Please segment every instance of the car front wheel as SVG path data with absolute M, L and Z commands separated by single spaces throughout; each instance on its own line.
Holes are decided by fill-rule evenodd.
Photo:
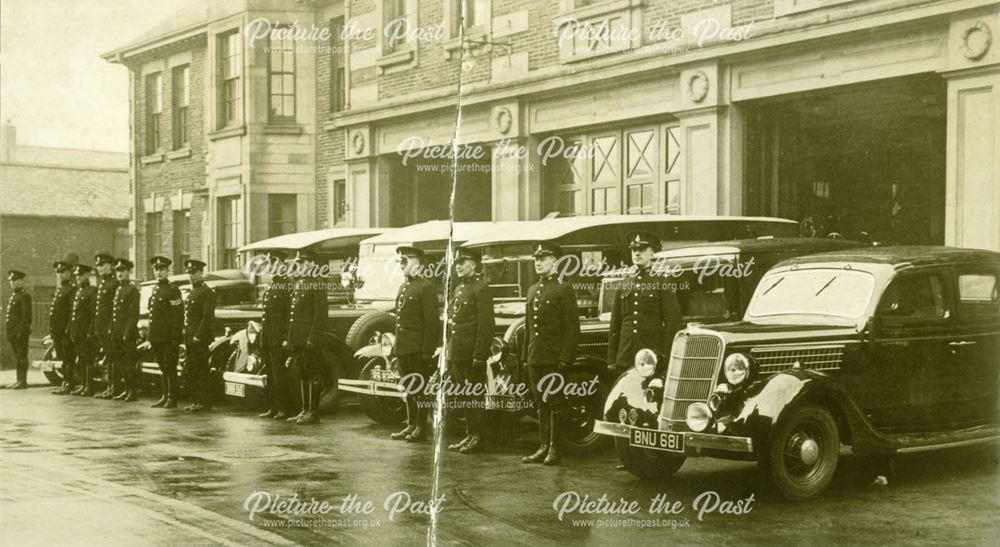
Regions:
M 627 471 L 642 479 L 651 480 L 664 480 L 670 478 L 678 471 L 687 457 L 681 454 L 673 454 L 653 449 L 632 447 L 627 439 L 615 438 L 615 447 L 621 462 Z
M 780 424 L 767 449 L 767 458 L 764 464 L 777 491 L 785 498 L 791 500 L 803 500 L 817 496 L 830 484 L 838 463 L 840 443 L 836 422 L 828 410 L 817 406 L 803 406 L 792 411 Z
M 60 370 L 53 370 L 51 371 L 45 371 L 44 374 L 46 378 L 52 385 L 59 386 L 63 383 L 63 377 Z M 46 350 L 42 360 L 53 361 L 58 359 L 55 353 L 54 346 L 49 346 Z
M 381 424 L 397 424 L 403 421 L 406 417 L 405 405 L 403 399 L 395 397 L 367 395 L 360 395 L 360 404 L 363 411 L 374 421 Z M 378 356 L 368 361 L 359 374 L 359 379 L 366 382 L 372 378 L 372 370 L 384 360 Z

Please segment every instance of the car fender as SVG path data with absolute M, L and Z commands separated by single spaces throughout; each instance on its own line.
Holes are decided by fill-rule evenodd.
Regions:
M 618 377 L 610 389 L 604 405 L 604 418 L 608 421 L 655 428 L 657 423 L 662 393 L 646 387 L 646 379 L 641 376 L 633 369 L 629 369 Z
M 792 410 L 806 404 L 814 403 L 827 408 L 834 416 L 843 433 L 842 441 L 853 444 L 875 441 L 871 428 L 856 405 L 841 387 L 822 372 L 792 368 L 747 386 L 741 407 L 734 417 L 730 426 L 736 433 L 752 437 L 756 446 L 764 447 L 779 424 Z
M 210 352 L 215 352 L 219 347 L 231 342 L 232 337 L 222 336 L 218 336 L 210 343 L 209 348 Z

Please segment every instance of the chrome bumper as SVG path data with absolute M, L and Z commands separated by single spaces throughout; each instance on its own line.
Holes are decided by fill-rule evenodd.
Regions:
M 223 372 L 223 381 L 255 387 L 262 389 L 266 388 L 267 381 L 267 377 L 263 375 L 248 374 L 233 372 Z
M 405 394 L 400 388 L 398 384 L 394 383 L 371 380 L 345 379 L 338 379 L 338 386 L 339 390 L 372 396 L 391 397 L 403 398 Z
M 152 375 L 161 376 L 162 374 L 158 365 L 154 362 L 144 362 L 146 361 L 140 363 L 140 369 L 143 374 L 148 374 Z M 183 371 L 183 365 L 180 363 L 178 363 L 177 370 L 177 374 L 180 375 Z
M 40 360 L 36 360 L 32 362 L 32 366 L 44 372 L 51 372 L 59 369 L 61 370 L 62 365 L 62 361 Z
M 746 453 L 754 453 L 752 438 L 735 436 L 688 432 L 684 432 L 684 448 L 708 449 Z M 630 432 L 631 426 L 625 424 L 602 421 L 595 421 L 594 431 L 599 434 L 629 439 L 631 438 Z

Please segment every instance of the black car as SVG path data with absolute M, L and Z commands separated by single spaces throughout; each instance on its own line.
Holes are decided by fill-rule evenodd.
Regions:
M 851 445 L 853 453 L 879 455 L 940 449 L 1000 439 L 1000 302 L 996 280 L 1000 274 L 1000 252 L 940 247 L 873 247 L 798 257 L 775 266 L 761 279 L 742 321 L 685 329 L 676 335 L 669 359 L 640 350 L 633 370 L 624 375 L 608 396 L 598 431 L 615 437 L 621 461 L 635 476 L 666 479 L 679 469 L 688 455 L 759 461 L 780 494 L 792 500 L 816 496 L 827 487 L 837 467 L 841 444 Z

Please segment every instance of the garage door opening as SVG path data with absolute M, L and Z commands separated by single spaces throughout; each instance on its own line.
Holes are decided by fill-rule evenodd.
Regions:
M 745 214 L 785 217 L 802 221 L 805 233 L 823 236 L 834 234 L 853 239 L 868 239 L 885 244 L 944 244 L 946 125 L 946 82 L 937 75 L 924 75 L 766 99 L 747 104 L 746 117 Z

